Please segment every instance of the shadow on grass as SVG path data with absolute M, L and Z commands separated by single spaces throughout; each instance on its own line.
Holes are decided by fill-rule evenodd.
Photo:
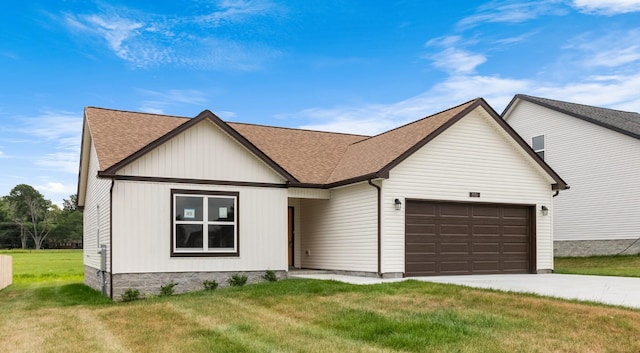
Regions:
M 27 309 L 33 309 L 76 306 L 80 305 L 89 306 L 95 306 L 110 305 L 114 303 L 111 299 L 103 295 L 99 292 L 81 283 L 55 282 L 48 282 L 44 283 L 22 284 L 15 284 L 0 292 L 0 303 L 4 304 L 21 306 Z

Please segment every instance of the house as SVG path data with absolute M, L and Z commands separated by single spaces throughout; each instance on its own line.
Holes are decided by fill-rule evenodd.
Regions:
M 268 268 L 283 277 L 291 269 L 321 269 L 366 276 L 392 277 L 458 274 L 523 273 L 550 272 L 553 267 L 551 216 L 554 192 L 568 188 L 565 182 L 516 134 L 484 100 L 479 98 L 374 137 L 225 122 L 207 110 L 192 119 L 90 107 L 85 109 L 77 203 L 83 208 L 85 283 L 117 299 L 128 287 L 157 293 L 161 285 L 175 282 L 177 292 L 201 289 L 204 279 L 224 283 L 233 274 L 242 273 L 256 281 Z
M 533 148 L 551 166 L 566 179 L 571 181 L 571 190 L 563 193 L 554 199 L 555 209 L 553 213 L 554 252 L 556 256 L 584 256 L 640 253 L 640 114 L 548 99 L 519 94 L 515 96 L 503 113 L 503 117 Z

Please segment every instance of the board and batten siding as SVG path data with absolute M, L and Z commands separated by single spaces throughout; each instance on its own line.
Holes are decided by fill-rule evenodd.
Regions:
M 561 192 L 554 200 L 554 241 L 583 240 L 637 239 L 640 235 L 640 140 L 589 122 L 538 105 L 527 101 L 520 100 L 507 117 L 507 121 L 530 145 L 533 136 L 545 135 L 545 161 L 568 182 L 572 189 Z
M 301 264 L 303 268 L 350 271 L 377 272 L 377 190 L 365 182 L 331 190 L 331 198 L 327 200 L 300 199 L 302 236 L 301 238 Z
M 99 164 L 95 147 L 91 141 L 85 204 L 83 211 L 83 253 L 84 265 L 99 269 L 100 267 L 101 255 L 97 252 L 102 244 L 107 245 L 107 255 L 112 250 L 109 248 L 110 240 L 110 192 L 111 180 L 96 177 L 99 169 Z M 107 256 L 107 271 L 109 268 L 109 256 Z
M 184 178 L 246 182 L 284 183 L 285 179 L 234 139 L 209 120 L 204 120 L 162 144 L 117 172 L 120 175 L 129 175 L 151 177 L 174 178 Z
M 406 159 L 390 171 L 390 177 L 382 182 L 382 273 L 404 272 L 405 218 L 406 198 L 460 202 L 473 202 L 536 205 L 537 215 L 537 270 L 553 269 L 553 251 L 551 230 L 553 209 L 551 185 L 553 181 L 507 134 L 484 110 L 478 107 Z M 546 205 L 551 211 L 548 216 L 542 216 L 540 209 L 541 205 Z M 403 204 L 401 211 L 395 211 L 394 201 L 397 197 Z M 470 192 L 479 192 L 482 197 L 476 198 L 468 197 Z
M 276 271 L 287 269 L 287 190 L 282 188 L 241 187 L 124 181 L 116 181 L 113 192 L 113 249 L 113 274 L 126 273 L 218 271 L 262 271 L 269 269 Z M 239 192 L 239 257 L 171 257 L 171 232 L 172 226 L 171 189 Z

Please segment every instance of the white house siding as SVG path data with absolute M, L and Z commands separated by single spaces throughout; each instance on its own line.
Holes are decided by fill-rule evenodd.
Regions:
M 287 190 L 282 188 L 242 187 L 120 181 L 116 182 L 113 192 L 114 203 L 113 210 L 113 273 L 147 273 L 241 271 L 262 271 L 269 269 L 276 271 L 283 271 L 287 269 Z M 171 230 L 172 226 L 171 189 L 186 189 L 210 191 L 224 191 L 239 192 L 239 257 L 171 257 Z
M 477 108 L 391 170 L 389 179 L 382 181 L 382 232 L 383 236 L 382 257 L 382 273 L 404 272 L 404 228 L 406 198 L 466 202 L 479 202 L 536 205 L 537 213 L 537 270 L 549 270 L 553 268 L 553 253 L 551 228 L 552 212 L 547 216 L 542 216 L 540 210 L 541 205 L 547 205 L 553 212 L 551 185 L 551 180 L 506 134 L 484 110 Z M 403 202 L 402 211 L 396 211 L 393 204 L 396 197 Z M 481 198 L 469 198 L 469 192 L 480 192 Z
M 110 180 L 97 178 L 97 174 L 99 167 L 96 151 L 93 143 L 91 143 L 87 183 L 87 190 L 83 215 L 83 257 L 84 265 L 96 270 L 100 269 L 101 255 L 97 252 L 101 244 L 107 245 L 107 255 L 112 250 L 109 248 L 110 224 L 110 196 L 109 192 L 111 184 Z M 86 272 L 90 275 L 85 274 L 85 282 L 93 287 L 97 288 L 97 281 L 95 271 L 91 270 Z M 98 244 L 98 224 L 100 225 L 99 234 L 100 240 Z M 109 256 L 107 256 L 107 271 L 109 268 Z M 98 214 L 97 209 L 99 205 L 100 210 L 99 213 L 100 218 L 98 221 Z
M 301 227 L 303 235 L 301 239 L 301 264 L 303 268 L 323 269 L 373 273 L 377 271 L 377 190 L 365 182 L 331 190 L 331 198 L 327 200 L 320 200 L 304 199 L 300 200 L 301 208 Z
M 635 239 L 640 237 L 640 140 L 526 101 L 520 101 L 510 113 L 507 122 L 530 144 L 532 136 L 545 135 L 545 159 L 570 185 L 571 189 L 560 193 L 555 199 L 554 237 L 556 241 Z
M 174 137 L 117 172 L 121 175 L 129 175 L 155 177 L 188 178 L 199 179 L 253 182 L 258 181 L 268 183 L 283 183 L 284 179 L 258 158 L 250 153 L 247 149 L 232 138 L 211 121 L 205 120 Z

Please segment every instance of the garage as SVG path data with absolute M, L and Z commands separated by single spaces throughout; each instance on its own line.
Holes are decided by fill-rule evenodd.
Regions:
M 405 276 L 426 276 L 449 275 L 528 273 L 535 272 L 535 239 L 533 207 L 518 205 L 472 203 L 457 203 L 415 200 L 407 200 L 405 216 Z

